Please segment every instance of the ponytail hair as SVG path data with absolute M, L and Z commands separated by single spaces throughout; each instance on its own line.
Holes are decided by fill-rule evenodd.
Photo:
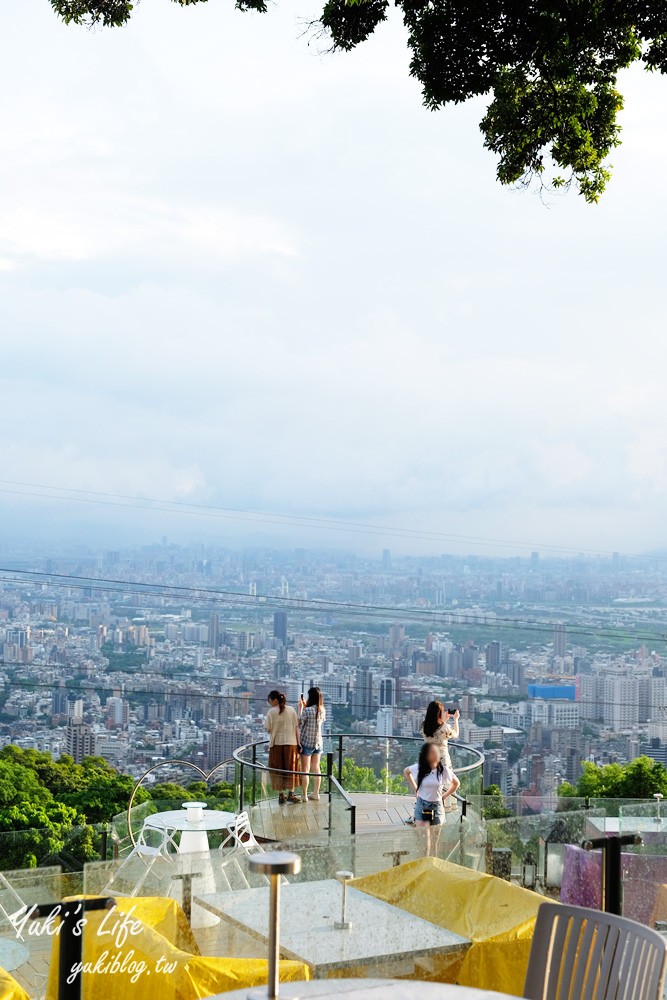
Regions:
M 272 690 L 274 691 L 269 692 L 268 699 L 270 701 L 277 701 L 279 709 L 279 714 L 282 714 L 285 708 L 286 702 L 286 698 L 285 694 L 277 690 Z

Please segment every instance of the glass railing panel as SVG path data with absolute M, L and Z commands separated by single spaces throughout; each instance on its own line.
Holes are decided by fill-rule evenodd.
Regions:
M 663 801 L 624 802 L 619 810 L 617 833 L 623 837 L 641 837 L 641 845 L 627 844 L 622 846 L 621 863 L 622 899 L 623 914 L 649 926 L 656 927 L 667 934 L 667 807 Z
M 78 895 L 82 890 L 82 873 L 62 872 L 59 866 L 50 866 L 16 870 L 6 869 L 0 873 L 0 952 L 3 956 L 2 965 L 20 984 L 33 1000 L 40 1000 L 45 995 L 51 952 L 51 939 L 56 932 L 47 921 L 35 919 L 35 907 L 52 904 L 58 906 L 65 897 L 71 893 Z
M 602 810 L 563 810 L 485 819 L 487 846 L 487 870 L 501 877 L 508 878 L 530 888 L 536 885 L 546 894 L 564 901 L 584 905 L 577 901 L 584 881 L 594 883 L 599 907 L 599 880 L 587 877 L 589 866 L 588 856 L 580 845 L 591 836 L 590 821 L 603 817 Z M 589 895 L 587 905 L 595 905 L 595 900 Z
M 408 796 L 410 792 L 404 778 L 404 769 L 416 762 L 422 743 L 420 739 L 375 736 L 362 734 L 333 735 L 327 745 L 331 748 L 333 772 L 348 793 L 361 793 Z M 458 772 L 464 794 L 481 794 L 483 754 L 462 744 L 450 743 L 453 767 Z M 258 769 L 265 769 L 268 764 L 268 743 L 240 747 L 235 756 L 240 765 L 236 772 L 237 796 L 243 794 L 244 800 L 252 781 L 252 774 Z M 322 757 L 322 771 L 326 770 L 326 753 Z

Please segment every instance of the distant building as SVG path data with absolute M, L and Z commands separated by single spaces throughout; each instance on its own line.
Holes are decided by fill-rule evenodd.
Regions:
M 387 737 L 393 736 L 393 720 L 394 710 L 390 707 L 383 707 L 378 710 L 376 720 L 376 732 L 378 736 Z
M 374 704 L 374 674 L 366 667 L 361 667 L 356 671 L 355 684 L 352 696 L 352 711 L 355 717 L 362 719 L 368 719 L 372 716 Z
M 540 684 L 535 683 L 528 685 L 528 697 L 546 700 L 565 700 L 576 701 L 576 685 Z
M 273 629 L 273 634 L 275 639 L 279 641 L 282 646 L 287 646 L 287 612 L 279 611 L 274 612 Z
M 393 708 L 396 704 L 396 682 L 394 678 L 385 678 L 380 681 L 379 698 L 379 702 L 380 708 Z
M 129 720 L 129 704 L 125 699 L 118 697 L 109 697 L 106 702 L 107 712 L 107 725 L 111 728 L 123 728 L 127 727 Z
M 79 718 L 71 718 L 68 722 L 66 729 L 65 740 L 65 752 L 74 759 L 75 763 L 81 763 L 85 757 L 91 756 L 95 754 L 95 736 L 91 726 L 83 721 Z
M 210 733 L 205 744 L 205 753 L 207 761 L 207 767 L 210 769 L 226 760 L 230 759 L 237 748 L 251 741 L 252 737 L 251 731 L 245 726 L 219 726 Z
M 562 624 L 556 624 L 554 631 L 554 640 L 553 644 L 554 648 L 554 656 L 558 658 L 564 658 L 567 654 L 567 628 Z
M 218 613 L 212 612 L 209 619 L 208 636 L 208 646 L 215 651 L 220 643 L 220 618 Z
M 384 548 L 382 554 L 382 565 L 383 571 L 388 572 L 391 568 L 391 553 L 389 548 Z
M 489 671 L 496 672 L 499 670 L 502 660 L 502 644 L 498 641 L 494 641 L 489 643 L 486 650 L 486 669 Z
M 62 681 L 54 691 L 52 697 L 52 715 L 65 717 L 67 715 L 68 703 L 68 693 L 64 683 Z

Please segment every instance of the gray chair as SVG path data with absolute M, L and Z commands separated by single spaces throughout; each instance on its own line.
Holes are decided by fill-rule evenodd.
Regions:
M 667 943 L 656 931 L 628 919 L 589 909 L 548 902 L 539 906 L 524 990 L 526 1000 L 662 1000 L 667 956 Z

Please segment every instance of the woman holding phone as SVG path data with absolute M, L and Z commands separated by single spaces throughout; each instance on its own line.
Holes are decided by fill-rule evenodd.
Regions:
M 440 829 L 445 821 L 445 804 L 461 784 L 451 769 L 443 764 L 438 747 L 432 743 L 424 743 L 420 751 L 418 762 L 404 770 L 404 774 L 410 788 L 416 796 L 414 816 L 415 826 L 426 829 L 427 855 L 436 855 L 440 834 Z
M 453 771 L 449 747 L 449 739 L 459 739 L 459 729 L 458 722 L 460 714 L 458 709 L 446 709 L 440 701 L 433 701 L 428 704 L 425 718 L 421 728 L 422 734 L 426 743 L 435 745 L 439 749 L 443 765 Z M 455 798 L 451 797 L 447 802 L 446 811 L 455 811 L 457 807 Z
M 300 760 L 302 776 L 301 780 L 303 801 L 310 800 L 319 801 L 321 781 L 320 762 L 323 749 L 323 725 L 326 718 L 326 712 L 323 705 L 323 697 L 319 687 L 311 687 L 308 692 L 307 700 L 301 695 L 298 708 L 300 741 Z M 312 772 L 313 778 L 313 792 L 308 795 L 309 781 L 309 776 Z

